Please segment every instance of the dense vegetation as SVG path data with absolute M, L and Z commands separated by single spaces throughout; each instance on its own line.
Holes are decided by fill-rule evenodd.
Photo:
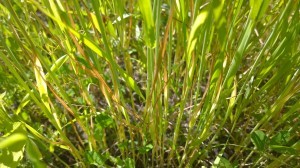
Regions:
M 296 0 L 147 0 L 91 0 L 68 1 L 64 0 L 0 0 L 0 167 L 179 167 L 300 167 L 300 29 L 300 1 Z

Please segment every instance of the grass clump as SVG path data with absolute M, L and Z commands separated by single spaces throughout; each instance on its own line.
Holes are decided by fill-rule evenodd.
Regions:
M 300 143 L 299 139 L 300 81 L 300 22 L 300 2 L 292 0 L 224 1 L 219 0 L 207 1 L 168 1 L 164 0 L 124 1 L 94 1 L 30 0 L 24 1 L 0 1 L 0 42 L 0 81 L 1 85 L 0 132 L 0 167 L 26 167 L 30 166 L 43 167 L 168 167 L 237 167 L 241 166 L 260 167 L 299 167 L 299 157 Z

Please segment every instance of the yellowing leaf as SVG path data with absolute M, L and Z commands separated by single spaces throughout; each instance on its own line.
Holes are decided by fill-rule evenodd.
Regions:
M 90 13 L 92 18 L 92 21 L 95 27 L 98 31 L 99 32 L 101 32 L 100 29 L 98 21 L 94 13 Z
M 187 62 L 190 62 L 190 57 L 193 50 L 194 50 L 197 39 L 197 34 L 199 31 L 201 26 L 205 21 L 207 17 L 208 13 L 207 11 L 204 11 L 200 13 L 197 17 L 193 25 L 192 26 L 191 32 L 189 37 L 188 46 L 188 57 Z
M 48 96 L 47 85 L 45 79 L 46 81 L 46 77 L 44 73 L 43 68 L 38 58 L 36 58 L 35 63 L 34 71 L 36 79 L 36 84 L 42 100 L 43 105 L 44 104 L 48 111 L 44 113 L 47 115 L 51 114 L 51 109 L 48 100 L 49 99 Z M 60 122 L 56 113 L 53 113 L 53 116 L 55 121 L 57 125 L 61 128 Z M 48 117 L 50 117 L 49 115 Z

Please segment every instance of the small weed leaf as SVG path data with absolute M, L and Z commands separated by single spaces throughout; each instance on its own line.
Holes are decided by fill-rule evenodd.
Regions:
M 98 153 L 94 151 L 90 151 L 86 153 L 86 158 L 89 164 L 97 166 L 104 166 L 104 163 L 106 159 L 105 159 L 98 154 Z
M 142 154 L 144 154 L 151 150 L 153 147 L 153 145 L 151 144 L 149 144 L 143 147 L 139 148 L 139 152 Z
M 287 143 L 288 138 L 289 140 L 290 134 L 288 131 L 281 131 L 272 138 L 271 137 L 270 144 L 273 145 L 286 145 Z
M 105 128 L 112 127 L 114 123 L 114 121 L 108 114 L 104 113 L 100 113 L 100 114 L 96 116 L 96 122 L 103 128 Z
M 266 149 L 268 141 L 268 138 L 263 131 L 259 130 L 256 131 L 251 134 L 251 140 L 259 152 L 260 151 L 264 151 Z
M 126 140 L 118 144 L 118 148 L 122 150 L 126 149 L 128 147 L 129 143 L 130 142 Z
M 126 158 L 125 161 L 125 166 L 123 167 L 128 168 L 135 168 L 135 161 L 134 160 L 130 158 Z
M 218 156 L 215 162 L 215 164 L 217 160 L 217 165 L 214 165 L 211 167 L 215 168 L 219 167 L 226 168 L 233 168 L 234 167 L 230 162 L 230 161 L 220 156 Z

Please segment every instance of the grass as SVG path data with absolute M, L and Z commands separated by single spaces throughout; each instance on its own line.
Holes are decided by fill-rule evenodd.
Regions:
M 136 2 L 132 0 L 99 1 L 25 0 L 6 1 L 0 0 L 0 64 L 0 104 L 0 167 L 188 167 L 299 167 L 300 143 L 299 139 L 300 59 L 300 4 L 297 0 L 203 1 L 199 0 L 191 1 L 141 0 Z

